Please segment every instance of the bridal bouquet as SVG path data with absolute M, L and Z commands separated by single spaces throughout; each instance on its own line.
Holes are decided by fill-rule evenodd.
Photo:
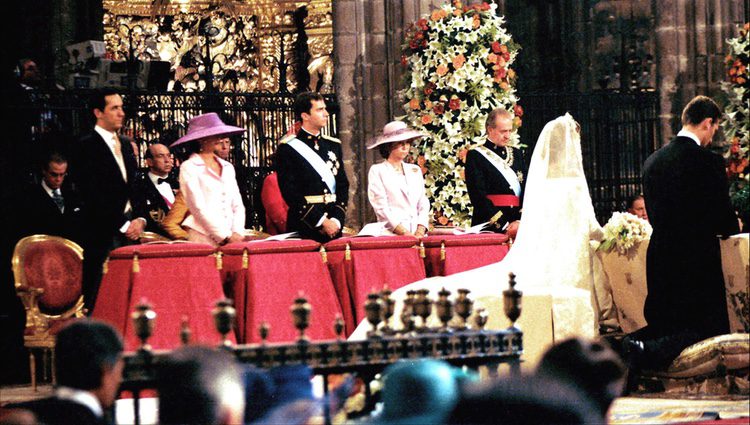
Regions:
M 482 143 L 485 117 L 494 108 L 503 107 L 515 114 L 514 128 L 521 126 L 522 109 L 516 104 L 515 85 L 515 72 L 510 68 L 519 49 L 503 26 L 504 18 L 496 14 L 496 4 L 483 3 L 469 6 L 455 0 L 420 19 L 407 29 L 402 50 L 402 63 L 406 68 L 404 75 L 404 89 L 398 91 L 406 112 L 404 120 L 412 127 L 426 135 L 414 148 L 412 155 L 425 174 L 426 190 L 436 217 L 436 224 L 466 226 L 470 223 L 471 207 L 464 178 L 464 161 L 469 148 L 473 145 Z M 514 132 L 511 144 L 518 144 L 518 135 Z
M 598 249 L 609 253 L 615 247 L 620 255 L 624 255 L 638 242 L 649 239 L 652 233 L 652 226 L 645 220 L 641 219 L 634 215 L 626 212 L 615 212 L 603 228 L 604 234 L 604 238 Z

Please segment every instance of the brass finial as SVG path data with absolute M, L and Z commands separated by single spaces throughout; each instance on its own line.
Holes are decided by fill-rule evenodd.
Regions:
M 147 341 L 153 333 L 157 315 L 150 304 L 144 299 L 139 303 L 131 315 L 136 335 L 141 342 L 140 351 L 150 351 L 151 348 Z
M 480 330 L 484 330 L 485 325 L 487 324 L 488 318 L 488 314 L 483 306 L 476 309 L 475 319 L 474 317 L 476 327 Z
M 440 255 L 440 259 L 441 261 L 445 261 L 446 257 L 445 242 L 445 240 L 443 240 L 442 242 L 441 240 Z
M 247 248 L 245 248 L 243 249 L 242 260 L 242 269 L 247 270 L 249 267 L 249 252 Z
M 312 308 L 302 292 L 300 292 L 290 309 L 292 315 L 295 328 L 299 331 L 298 341 L 307 341 L 308 339 L 305 333 L 306 328 L 309 326 L 310 316 Z
M 384 324 L 383 328 L 380 330 L 385 334 L 391 334 L 395 331 L 390 326 L 390 320 L 394 313 L 395 305 L 395 301 L 391 297 L 392 292 L 390 288 L 386 284 L 380 293 L 383 311 L 382 312 Z
M 102 266 L 102 272 L 105 276 L 108 272 L 108 269 L 109 257 L 107 257 L 104 262 Z
M 377 332 L 377 327 L 381 320 L 382 315 L 383 306 L 378 293 L 372 292 L 367 295 L 367 300 L 364 305 L 366 320 L 372 325 L 373 329 L 369 332 L 368 331 L 368 336 L 376 336 Z
M 232 343 L 227 336 L 233 328 L 236 315 L 236 311 L 233 305 L 233 300 L 224 298 L 216 302 L 215 307 L 212 311 L 215 326 L 218 332 L 222 336 L 221 347 L 231 347 Z
M 189 318 L 187 315 L 183 315 L 181 318 L 180 339 L 182 344 L 185 345 L 191 344 L 190 343 L 192 333 L 189 324 Z
M 427 331 L 427 318 L 431 315 L 432 311 L 432 300 L 428 299 L 429 291 L 428 289 L 420 289 L 416 291 L 416 298 L 414 302 L 414 313 L 422 319 L 421 324 L 420 331 Z
M 442 324 L 441 329 L 444 332 L 448 330 L 448 323 L 453 315 L 453 304 L 449 297 L 451 292 L 443 288 L 438 292 L 438 299 L 435 303 L 437 315 Z
M 419 248 L 419 252 L 420 258 L 426 258 L 426 252 L 424 244 L 422 240 L 420 240 Z
M 457 290 L 458 295 L 455 301 L 455 311 L 457 316 L 461 317 L 464 330 L 468 327 L 468 318 L 471 316 L 473 307 L 473 301 L 468 296 L 470 290 L 462 288 Z
M 214 255 L 215 255 L 216 263 L 216 269 L 218 270 L 222 270 L 223 268 L 223 254 L 221 251 L 217 251 Z
M 350 243 L 347 242 L 345 248 L 345 260 L 350 261 L 351 259 L 351 248 Z
M 509 276 L 509 289 L 503 290 L 504 311 L 511 323 L 511 328 L 515 328 L 515 322 L 520 316 L 522 308 L 522 291 L 517 290 L 515 289 L 516 281 L 516 275 L 510 271 Z

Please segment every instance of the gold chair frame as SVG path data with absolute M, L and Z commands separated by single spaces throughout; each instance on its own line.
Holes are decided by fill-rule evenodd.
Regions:
M 16 293 L 22 300 L 26 313 L 26 328 L 34 330 L 31 334 L 24 333 L 24 345 L 29 351 L 30 372 L 33 390 L 37 391 L 36 376 L 36 367 L 34 349 L 41 349 L 43 353 L 44 374 L 46 378 L 47 366 L 47 354 L 50 353 L 52 368 L 52 382 L 55 383 L 54 357 L 55 336 L 50 334 L 49 330 L 51 322 L 66 319 L 73 317 L 79 318 L 84 316 L 86 312 L 84 308 L 83 295 L 81 295 L 72 307 L 59 314 L 47 314 L 41 311 L 37 300 L 43 293 L 45 289 L 28 286 L 27 279 L 23 266 L 26 252 L 30 246 L 42 242 L 54 242 L 64 246 L 71 250 L 82 263 L 83 259 L 83 249 L 76 243 L 62 237 L 38 234 L 21 238 L 16 244 L 12 259 L 12 264 Z

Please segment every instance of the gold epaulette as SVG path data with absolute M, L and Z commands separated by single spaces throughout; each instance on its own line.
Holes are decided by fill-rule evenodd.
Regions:
M 296 138 L 296 135 L 292 134 L 287 134 L 279 140 L 279 144 L 282 144 L 287 143 L 292 140 Z
M 341 141 L 338 139 L 337 138 L 326 135 L 321 135 L 321 139 L 323 139 L 336 143 L 341 144 Z

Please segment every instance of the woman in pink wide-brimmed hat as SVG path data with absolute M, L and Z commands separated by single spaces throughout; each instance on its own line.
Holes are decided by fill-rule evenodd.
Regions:
M 245 133 L 244 129 L 224 124 L 216 113 L 208 113 L 192 118 L 189 123 L 187 134 L 173 143 L 172 147 L 186 143 L 195 143 L 197 152 L 192 154 L 180 167 L 180 188 L 191 214 L 186 217 L 182 225 L 187 228 L 189 241 L 221 245 L 231 242 L 240 242 L 244 239 L 245 211 L 232 164 L 218 157 L 220 152 L 229 149 L 230 142 L 229 136 Z
M 430 205 L 425 193 L 424 179 L 420 167 L 414 164 L 405 163 L 404 159 L 408 156 L 413 142 L 424 136 L 420 133 L 411 129 L 404 122 L 392 121 L 385 125 L 382 135 L 370 143 L 366 148 L 373 149 L 377 147 L 384 161 L 370 167 L 368 178 L 368 197 L 379 222 L 385 222 L 385 228 L 398 235 L 413 235 L 419 237 L 424 236 L 429 225 Z

